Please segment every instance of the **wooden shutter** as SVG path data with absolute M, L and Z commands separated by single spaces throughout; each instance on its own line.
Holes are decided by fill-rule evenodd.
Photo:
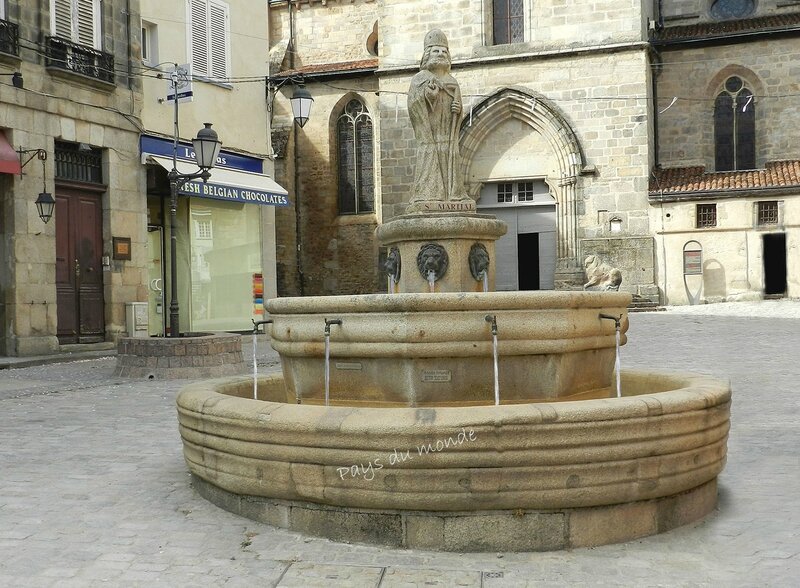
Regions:
M 223 79 L 228 78 L 228 55 L 229 9 L 227 4 L 218 2 L 212 0 L 209 4 L 209 29 L 210 67 L 208 73 L 209 77 Z
M 51 30 L 53 35 L 73 42 L 94 48 L 101 49 L 100 21 L 100 0 L 51 0 Z
M 77 0 L 76 36 L 75 40 L 77 43 L 99 49 L 99 10 L 99 0 Z
M 209 72 L 208 47 L 208 21 L 207 0 L 190 0 L 190 61 L 192 65 L 192 70 L 194 74 L 202 76 L 208 76 Z
M 69 40 L 73 40 L 72 25 L 72 0 L 53 0 L 51 4 L 51 23 L 52 33 L 54 36 Z

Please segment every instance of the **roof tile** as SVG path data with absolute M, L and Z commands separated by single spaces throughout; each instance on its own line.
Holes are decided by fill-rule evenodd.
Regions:
M 706 172 L 704 166 L 665 168 L 656 169 L 651 176 L 649 190 L 651 194 L 677 194 L 695 192 L 704 192 L 738 190 L 752 190 L 787 187 L 800 187 L 800 160 L 786 160 L 782 161 L 767 162 L 765 169 L 721 172 Z
M 664 42 L 685 40 L 699 38 L 712 38 L 753 32 L 770 31 L 796 27 L 800 26 L 800 12 L 766 16 L 747 19 L 700 23 L 689 25 L 669 26 L 654 32 L 652 39 L 656 42 Z
M 378 65 L 378 58 L 368 59 L 355 61 L 334 63 L 314 64 L 302 66 L 298 68 L 283 71 L 273 76 L 277 78 L 286 77 L 297 75 L 309 75 L 327 73 L 335 73 L 359 70 L 377 69 Z

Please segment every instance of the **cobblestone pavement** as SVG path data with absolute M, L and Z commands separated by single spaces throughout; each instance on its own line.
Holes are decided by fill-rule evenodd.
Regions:
M 0 371 L 0 586 L 379 586 L 569 586 L 586 584 L 613 586 L 795 586 L 800 573 L 800 460 L 797 452 L 800 428 L 797 394 L 800 323 L 797 303 L 788 303 L 755 319 L 745 305 L 733 316 L 672 312 L 633 314 L 622 366 L 689 370 L 732 379 L 734 398 L 728 463 L 721 477 L 719 510 L 700 523 L 625 544 L 550 553 L 453 554 L 354 545 L 307 537 L 237 517 L 206 502 L 193 491 L 183 459 L 176 423 L 175 396 L 185 382 L 139 381 L 112 377 L 113 357 Z M 274 354 L 260 353 L 261 369 L 276 369 Z

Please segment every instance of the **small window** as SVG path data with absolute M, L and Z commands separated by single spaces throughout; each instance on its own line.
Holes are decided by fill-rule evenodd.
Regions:
M 197 239 L 201 239 L 208 240 L 212 239 L 212 225 L 211 220 L 207 220 L 196 220 L 196 235 Z
M 142 21 L 141 26 L 141 55 L 143 63 L 150 65 L 155 65 L 159 62 L 158 55 L 157 25 L 146 21 Z
M 71 143 L 56 141 L 54 150 L 55 170 L 55 179 L 97 184 L 103 184 L 102 165 L 102 150 L 83 144 Z
M 716 204 L 698 204 L 696 210 L 696 227 L 699 228 L 715 227 L 717 224 L 717 215 Z
M 228 4 L 219 0 L 189 0 L 189 21 L 190 25 L 188 50 L 193 74 L 203 77 L 225 81 L 229 78 L 229 39 L 230 35 L 229 26 L 229 8 Z
M 505 182 L 494 184 L 488 184 L 483 190 L 492 190 L 488 193 L 482 191 L 482 195 L 490 198 L 494 196 L 494 191 L 496 191 L 496 203 L 501 204 L 552 204 L 554 200 L 544 179 L 534 179 L 516 182 Z
M 779 205 L 778 201 L 763 201 L 761 202 L 757 202 L 757 226 L 772 226 L 780 224 Z
M 509 203 L 513 202 L 513 184 L 509 183 L 502 183 L 497 185 L 497 203 Z
M 534 186 L 534 182 L 520 182 L 518 185 L 518 201 L 523 202 L 533 202 L 535 198 Z
M 338 118 L 337 127 L 339 194 L 339 215 L 374 213 L 374 178 L 373 129 L 372 120 L 365 106 L 359 100 L 350 100 L 342 113 Z
M 520 43 L 524 41 L 524 17 L 523 0 L 493 0 L 493 41 L 495 45 L 516 43 Z

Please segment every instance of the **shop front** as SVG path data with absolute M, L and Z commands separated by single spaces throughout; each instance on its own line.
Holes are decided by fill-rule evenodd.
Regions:
M 177 239 L 177 278 L 181 328 L 182 332 L 243 331 L 252 328 L 252 320 L 263 318 L 264 299 L 276 295 L 274 207 L 288 205 L 287 191 L 263 173 L 264 160 L 222 150 L 206 184 L 200 180 L 188 182 L 179 189 L 176 235 Z M 170 191 L 167 173 L 173 166 L 173 141 L 144 135 L 140 144 L 143 163 L 147 166 L 149 285 L 148 315 L 150 335 L 168 335 L 170 278 Z M 175 166 L 181 174 L 197 172 L 191 145 L 179 144 Z

